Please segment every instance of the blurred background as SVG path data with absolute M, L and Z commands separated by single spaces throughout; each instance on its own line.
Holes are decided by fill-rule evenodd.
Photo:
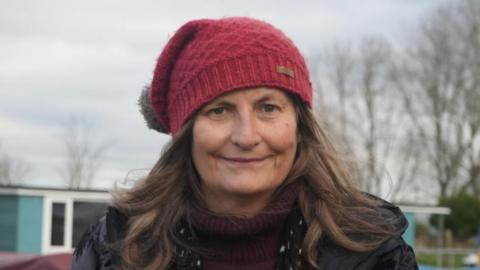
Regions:
M 85 229 L 101 215 L 110 197 L 108 192 L 114 185 L 127 186 L 146 173 L 153 166 L 170 137 L 147 129 L 136 103 L 141 90 L 150 83 L 155 62 L 167 40 L 181 24 L 192 19 L 231 16 L 249 16 L 264 20 L 283 30 L 297 45 L 307 60 L 315 90 L 315 114 L 328 131 L 362 189 L 400 205 L 408 217 L 411 225 L 406 237 L 415 248 L 419 261 L 425 265 L 452 268 L 480 264 L 477 252 L 480 245 L 480 0 L 447 0 L 287 1 L 283 0 L 251 1 L 184 1 L 91 1 L 20 0 L 0 2 L 0 249 L 11 254 L 46 254 L 71 251 Z

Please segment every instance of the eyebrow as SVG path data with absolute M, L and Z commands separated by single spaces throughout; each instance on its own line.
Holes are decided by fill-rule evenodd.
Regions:
M 234 104 L 231 102 L 229 102 L 225 100 L 217 100 L 219 101 L 210 102 L 212 103 L 207 103 L 205 106 L 205 108 L 215 106 L 231 106 Z
M 274 95 L 272 94 L 267 94 L 259 98 L 254 102 L 256 103 L 261 103 L 274 99 L 272 96 Z M 282 99 L 280 99 L 277 101 L 282 101 Z
M 213 107 L 222 106 L 228 107 L 232 107 L 233 105 L 233 103 L 227 101 L 221 100 L 218 101 L 209 103 L 208 103 L 202 107 L 199 111 L 205 111 Z
M 265 102 L 274 99 L 279 101 L 283 107 L 286 103 L 285 98 L 281 97 L 277 98 L 279 99 L 273 97 L 275 93 L 267 93 L 262 95 L 254 100 L 254 104 L 257 104 Z M 234 106 L 234 103 L 229 101 L 226 97 L 221 97 L 217 100 L 207 104 L 203 109 L 211 108 L 213 106 L 223 106 L 230 107 Z

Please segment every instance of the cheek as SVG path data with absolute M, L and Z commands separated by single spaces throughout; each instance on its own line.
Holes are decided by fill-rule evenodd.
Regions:
M 295 121 L 284 121 L 286 122 L 280 123 L 274 128 L 268 129 L 268 139 L 270 147 L 277 152 L 286 152 L 288 153 L 293 151 L 295 154 L 297 143 L 297 129 Z
M 208 140 L 208 133 L 206 128 L 202 125 L 194 124 L 193 132 L 192 153 L 193 162 L 196 169 L 202 179 L 207 178 L 211 178 L 207 175 L 210 170 L 211 172 L 212 165 L 209 158 L 210 153 L 215 146 L 211 145 L 212 140 Z
M 193 154 L 200 152 L 198 151 L 211 152 L 216 151 L 222 144 L 224 135 L 222 133 L 222 128 L 215 127 L 210 124 L 206 121 L 199 120 L 195 122 L 193 129 Z
M 215 156 L 222 148 L 224 144 L 226 135 L 225 134 L 225 128 L 214 126 L 209 122 L 202 119 L 197 119 L 194 124 L 193 129 L 193 133 L 192 154 L 195 167 L 202 177 L 207 176 L 204 174 L 209 174 L 214 171 L 215 166 L 216 162 Z

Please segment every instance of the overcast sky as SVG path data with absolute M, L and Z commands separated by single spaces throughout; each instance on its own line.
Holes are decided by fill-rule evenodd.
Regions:
M 160 150 L 169 137 L 147 129 L 136 105 L 136 101 L 142 87 L 150 82 L 155 61 L 167 40 L 181 24 L 191 19 L 210 17 L 215 18 L 227 16 L 250 16 L 265 20 L 280 28 L 291 37 L 306 57 L 319 53 L 322 49 L 336 42 L 354 41 L 369 35 L 383 35 L 394 43 L 404 43 L 411 31 L 427 11 L 448 0 L 384 0 L 344 1 L 310 0 L 306 1 L 258 0 L 229 1 L 225 0 L 179 1 L 140 1 L 100 0 L 64 1 L 15 0 L 2 2 L 0 12 L 0 140 L 2 151 L 31 164 L 32 169 L 24 185 L 59 186 L 64 184 L 58 171 L 65 162 L 62 135 L 65 123 L 73 116 L 90 124 L 93 144 L 109 144 L 108 150 L 104 155 L 101 169 L 94 183 L 95 188 L 109 188 L 116 181 L 124 179 L 129 171 L 151 167 L 158 158 Z

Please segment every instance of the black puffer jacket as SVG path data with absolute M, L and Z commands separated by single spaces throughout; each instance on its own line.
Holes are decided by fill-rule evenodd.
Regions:
M 321 240 L 319 247 L 318 261 L 320 269 L 325 270 L 351 269 L 360 270 L 403 270 L 418 269 L 414 253 L 410 247 L 400 238 L 391 238 L 374 251 L 361 253 L 347 250 L 326 239 Z M 120 263 L 120 259 L 117 252 L 106 244 L 122 238 L 127 218 L 114 208 L 110 207 L 106 215 L 87 231 L 75 250 L 71 270 L 84 269 L 117 269 Z M 301 253 L 301 248 L 306 229 L 305 223 L 299 210 L 293 210 L 287 221 L 284 243 L 279 253 L 279 270 L 300 269 Z M 175 269 L 183 270 L 202 269 L 200 258 L 188 250 L 179 249 L 175 261 Z M 409 224 L 397 206 L 384 202 L 380 210 L 385 218 L 393 222 L 398 230 L 403 233 Z M 179 225 L 178 231 L 186 232 L 187 226 Z M 192 235 L 182 233 L 186 240 Z

